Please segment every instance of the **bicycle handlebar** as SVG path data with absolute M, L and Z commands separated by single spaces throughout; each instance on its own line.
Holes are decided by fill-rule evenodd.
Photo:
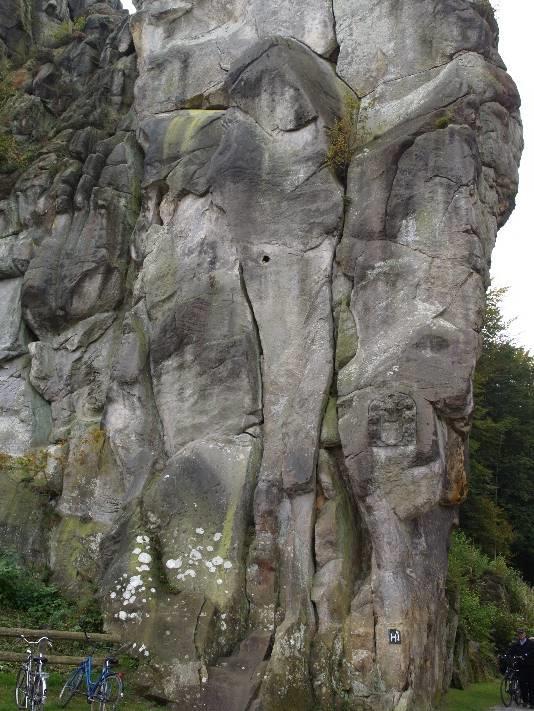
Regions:
M 29 645 L 39 645 L 44 641 L 45 641 L 51 649 L 53 645 L 51 642 L 48 637 L 44 636 L 33 642 L 29 641 L 24 635 L 20 635 L 23 641 Z

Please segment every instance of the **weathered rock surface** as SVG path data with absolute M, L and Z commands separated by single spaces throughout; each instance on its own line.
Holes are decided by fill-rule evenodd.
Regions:
M 341 709 L 404 711 L 435 708 L 452 668 L 451 612 L 445 594 L 448 537 L 467 487 L 465 456 L 485 289 L 495 235 L 513 208 L 522 143 L 518 93 L 498 54 L 496 25 L 486 0 L 307 0 L 303 3 L 169 0 L 141 2 L 130 20 L 116 3 L 34 3 L 0 15 L 2 51 L 20 65 L 34 46 L 33 59 L 18 69 L 1 118 L 5 134 L 27 153 L 9 163 L 0 179 L 0 467 L 9 479 L 0 522 L 8 546 L 50 565 L 56 580 L 79 599 L 98 593 L 107 625 L 134 641 L 141 663 L 137 683 L 144 693 L 178 708 L 218 710 Z M 84 15 L 86 25 L 57 47 L 53 27 Z

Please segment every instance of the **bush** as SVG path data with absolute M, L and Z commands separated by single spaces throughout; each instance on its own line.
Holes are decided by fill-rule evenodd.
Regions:
M 80 608 L 73 602 L 66 599 L 62 596 L 56 586 L 47 583 L 37 573 L 21 565 L 13 555 L 5 553 L 0 555 L 0 614 L 20 626 L 40 628 L 50 628 L 89 629 L 94 631 L 101 628 L 102 622 L 100 612 L 95 600 L 88 607 Z
M 461 532 L 454 532 L 449 555 L 449 572 L 448 583 L 449 591 L 459 597 L 459 631 L 469 639 L 479 643 L 482 651 L 486 656 L 494 655 L 496 651 L 507 647 L 513 637 L 518 626 L 524 626 L 534 631 L 534 590 L 523 580 L 518 572 L 509 566 L 501 555 L 492 560 Z

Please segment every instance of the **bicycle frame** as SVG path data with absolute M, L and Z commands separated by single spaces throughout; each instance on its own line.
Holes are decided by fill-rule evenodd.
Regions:
M 43 671 L 43 666 L 46 661 L 40 649 L 42 642 L 51 647 L 52 645 L 50 641 L 47 637 L 43 637 L 35 642 L 31 642 L 21 635 L 22 640 L 28 644 L 27 655 L 26 661 L 22 665 L 25 675 L 24 700 L 24 707 L 19 706 L 19 708 L 25 708 L 33 711 L 35 704 L 38 703 L 39 707 L 43 706 L 46 700 L 47 694 L 47 682 L 48 674 Z M 34 658 L 31 646 L 38 646 L 38 657 Z M 39 699 L 34 698 L 38 687 L 42 693 L 42 697 Z M 36 668 L 33 667 L 35 662 Z
M 108 679 L 118 679 L 116 691 L 122 700 L 123 694 L 123 673 L 112 671 L 112 667 L 117 661 L 113 656 L 106 656 L 100 672 L 97 678 L 93 680 L 93 656 L 97 647 L 93 647 L 90 652 L 67 677 L 59 696 L 59 705 L 64 708 L 75 694 L 86 696 L 88 702 L 106 702 L 108 694 Z M 127 643 L 114 652 L 117 654 L 124 649 L 130 647 L 132 643 Z M 115 689 L 115 682 L 112 682 L 110 688 Z M 87 642 L 91 641 L 85 632 Z M 117 707 L 114 702 L 112 708 Z
M 514 703 L 521 706 L 521 699 L 519 677 L 519 670 L 521 662 L 524 661 L 522 657 L 516 655 L 512 657 L 506 657 L 506 666 L 501 683 L 501 699 L 504 705 L 507 707 Z
M 93 668 L 93 657 L 91 653 L 79 664 L 78 669 L 82 672 L 86 687 L 86 695 L 89 700 L 91 700 L 98 686 L 108 677 L 113 674 L 109 662 L 105 661 L 98 677 L 95 681 L 92 680 Z

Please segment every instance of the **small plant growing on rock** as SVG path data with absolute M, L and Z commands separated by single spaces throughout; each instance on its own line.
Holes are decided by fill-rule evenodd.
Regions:
M 446 113 L 441 116 L 435 121 L 435 125 L 437 129 L 443 129 L 449 126 L 453 121 L 453 114 L 448 110 Z
M 14 72 L 7 60 L 0 60 L 0 173 L 5 174 L 24 169 L 30 161 L 30 153 L 21 144 L 9 130 L 11 121 L 10 116 L 11 101 L 18 93 L 17 81 L 20 77 L 19 72 Z
M 10 473 L 18 473 L 32 480 L 36 476 L 45 468 L 47 460 L 47 452 L 43 449 L 38 450 L 33 450 L 21 456 L 12 456 L 4 452 L 0 452 L 0 470 Z
M 326 162 L 332 169 L 346 172 L 356 149 L 356 127 L 359 105 L 358 101 L 354 96 L 347 94 L 345 98 L 343 115 L 335 121 L 332 127 L 328 129 L 329 139 Z
M 4 59 L 0 61 L 0 115 L 3 110 L 10 99 L 16 92 L 12 79 L 12 74 L 10 64 Z
M 52 34 L 52 38 L 55 44 L 59 46 L 70 43 L 74 39 L 81 39 L 85 38 L 84 31 L 86 23 L 86 18 L 82 16 L 78 18 L 73 22 L 69 20 L 62 22 Z
M 14 136 L 0 127 L 0 173 L 7 174 L 23 170 L 29 165 L 33 154 L 31 150 L 26 149 L 19 144 Z

